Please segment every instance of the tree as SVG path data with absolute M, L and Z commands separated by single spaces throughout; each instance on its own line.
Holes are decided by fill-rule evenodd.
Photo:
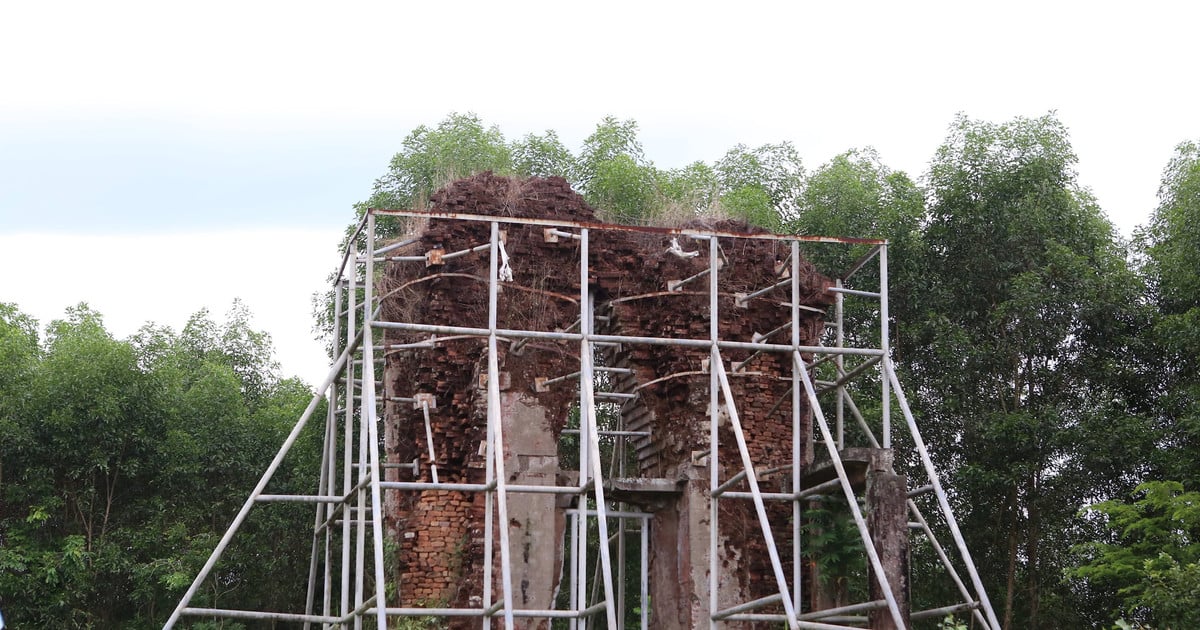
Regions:
M 370 207 L 407 208 L 418 205 L 439 187 L 453 180 L 487 170 L 506 174 L 513 168 L 511 151 L 498 127 L 485 127 L 477 115 L 452 113 L 432 129 L 422 125 L 413 130 L 402 142 L 402 150 L 392 158 L 387 173 L 376 182 L 371 199 L 367 202 Z
M 716 164 L 721 190 L 721 205 L 732 215 L 765 228 L 777 230 L 783 223 L 796 217 L 799 207 L 804 178 L 804 170 L 798 153 L 790 141 L 776 144 L 764 144 L 752 150 L 740 143 L 730 150 Z
M 183 334 L 148 324 L 130 341 L 117 340 L 105 328 L 100 314 L 84 305 L 69 309 L 66 318 L 50 323 L 44 342 L 39 342 L 33 321 L 8 304 L 0 308 L 0 351 L 6 359 L 0 384 L 0 586 L 0 598 L 12 624 L 22 627 L 158 627 L 204 561 L 312 395 L 301 382 L 277 378 L 268 336 L 248 328 L 249 313 L 236 303 L 228 321 L 218 325 L 203 312 L 193 316 Z M 258 510 L 218 568 L 220 579 L 200 599 L 255 608 L 295 608 L 306 573 L 307 555 L 263 554 L 293 533 L 302 536 L 311 526 L 311 511 L 298 505 Z M 315 430 L 304 437 L 272 486 L 287 492 L 311 492 L 316 478 L 318 444 Z
M 714 168 L 702 161 L 696 161 L 682 168 L 659 172 L 658 188 L 664 199 L 663 214 L 667 217 L 679 216 L 686 219 L 711 214 L 719 207 L 720 184 Z
M 44 354 L 34 369 L 27 405 L 16 420 L 20 433 L 29 438 L 16 445 L 4 444 L 2 459 L 8 462 L 13 472 L 3 487 L 6 509 L 0 531 L 7 542 L 3 563 L 9 570 L 0 573 L 0 590 L 7 602 L 22 602 L 12 614 L 15 620 L 35 625 L 87 626 L 111 625 L 127 613 L 120 594 L 129 586 L 123 530 L 136 524 L 143 513 L 132 508 L 151 483 L 157 444 L 163 433 L 165 419 L 157 390 L 139 367 L 131 347 L 109 336 L 98 313 L 82 305 L 68 310 L 68 318 L 50 323 Z
M 1045 622 L 1060 626 L 1084 623 L 1072 613 L 1071 592 L 1060 585 L 1060 572 L 1080 530 L 1075 510 L 1093 498 L 1127 490 L 1152 448 L 1150 426 L 1132 410 L 1129 394 L 1137 382 L 1126 361 L 1145 321 L 1145 311 L 1138 308 L 1141 285 L 1125 263 L 1125 253 L 1092 197 L 1076 181 L 1073 155 L 1065 127 L 1052 114 L 1035 119 L 1019 118 L 1001 125 L 958 118 L 931 164 L 928 179 L 931 199 L 924 234 L 927 271 L 916 313 L 908 313 L 914 333 L 901 338 L 930 441 L 941 445 L 936 454 L 942 469 L 951 472 L 959 504 L 956 510 L 984 576 L 1005 575 L 1003 586 L 993 583 L 988 591 L 1004 593 L 1001 606 L 1006 628 L 1020 618 L 1028 629 Z M 1129 442 L 1096 444 L 1092 439 L 1106 434 L 1132 437 Z M 1051 612 L 1067 617 L 1043 618 L 1041 606 L 1044 597 L 1058 603 Z M 1110 466 L 1102 475 L 1074 474 L 1098 465 Z
M 1163 446 L 1179 455 L 1164 460 L 1164 475 L 1169 479 L 1185 480 L 1189 488 L 1194 487 L 1198 468 L 1195 463 L 1200 451 L 1200 144 L 1185 141 L 1179 145 L 1164 172 L 1159 192 L 1159 204 L 1139 239 L 1144 251 L 1143 271 L 1151 290 L 1151 298 L 1160 314 L 1153 331 L 1154 343 L 1160 354 L 1157 371 L 1165 377 L 1159 380 L 1161 422 L 1167 434 Z
M 574 178 L 575 185 L 581 189 L 588 202 L 606 214 L 608 218 L 617 222 L 635 222 L 644 220 L 653 215 L 658 207 L 657 172 L 652 163 L 645 160 L 641 144 L 637 136 L 638 124 L 631 119 L 620 121 L 609 115 L 600 122 L 594 132 L 585 139 Z
M 375 181 L 370 197 L 365 201 L 355 204 L 356 220 L 347 227 L 347 237 L 353 232 L 368 208 L 407 209 L 424 207 L 432 193 L 449 182 L 484 171 L 491 171 L 501 174 L 510 174 L 513 169 L 512 149 L 497 126 L 486 127 L 475 113 L 451 113 L 435 127 L 417 126 L 402 142 L 402 150 L 393 156 L 384 175 Z M 376 224 L 377 235 L 386 238 L 396 237 L 404 233 L 408 222 L 392 217 L 382 217 Z M 322 316 L 316 311 L 318 321 Z
M 560 141 L 556 132 L 548 129 L 544 135 L 528 134 L 518 141 L 514 142 L 512 147 L 513 165 L 516 174 L 523 177 L 549 177 L 554 176 L 570 178 L 578 171 L 579 166 L 574 156 Z

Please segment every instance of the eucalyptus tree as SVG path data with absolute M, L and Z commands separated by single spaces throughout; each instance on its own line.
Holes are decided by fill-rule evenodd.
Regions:
M 1153 442 L 1146 450 L 1152 455 L 1146 481 L 1133 492 L 1091 506 L 1087 514 L 1099 526 L 1092 539 L 1075 546 L 1077 566 L 1068 571 L 1074 586 L 1084 592 L 1106 594 L 1103 611 L 1156 627 L 1195 627 L 1200 621 L 1194 603 L 1200 594 L 1200 514 L 1197 510 L 1200 448 L 1200 147 L 1193 141 L 1178 145 L 1162 176 L 1158 204 L 1148 225 L 1138 233 L 1141 270 L 1148 286 L 1149 303 L 1155 310 L 1153 325 L 1146 333 L 1143 354 L 1152 370 L 1142 389 L 1146 416 L 1154 420 Z
M 804 169 L 797 150 L 790 142 L 763 145 L 752 149 L 741 143 L 730 149 L 715 165 L 721 189 L 720 204 L 729 214 L 769 229 L 778 230 L 784 222 L 795 218 L 799 209 L 801 192 L 804 185 Z
M 1026 628 L 1083 624 L 1088 611 L 1075 611 L 1070 590 L 1061 584 L 1061 572 L 1082 529 L 1076 512 L 1089 502 L 1131 488 L 1151 443 L 1144 419 L 1130 412 L 1127 358 L 1146 317 L 1138 305 L 1141 289 L 1113 229 L 1088 191 L 1078 184 L 1067 129 L 1052 115 L 993 124 L 959 117 L 933 159 L 928 175 L 929 208 L 923 232 L 926 259 L 918 325 L 905 341 L 918 398 L 943 468 L 952 472 L 958 512 L 984 576 L 1004 576 L 1003 583 L 991 582 L 989 592 L 998 593 L 1006 628 L 1019 618 Z M 1111 468 L 1093 476 L 1088 467 L 1103 465 Z
M 570 178 L 580 169 L 577 159 L 561 141 L 555 131 L 547 130 L 543 135 L 529 133 L 511 144 L 513 167 L 516 174 L 523 177 L 549 177 L 554 176 Z
M 618 222 L 642 222 L 651 217 L 659 207 L 658 170 L 645 158 L 636 121 L 629 119 L 622 121 L 608 115 L 584 141 L 573 182 L 590 204 L 597 208 L 605 218 Z
M 1168 478 L 1181 480 L 1191 489 L 1198 489 L 1197 480 L 1200 467 L 1196 462 L 1200 454 L 1200 144 L 1191 140 L 1178 145 L 1164 172 L 1159 192 L 1159 203 L 1141 237 L 1144 248 L 1144 271 L 1151 290 L 1151 297 L 1160 314 L 1154 330 L 1154 343 L 1160 352 L 1161 394 L 1158 406 L 1167 435 L 1163 445 L 1176 455 L 1167 457 L 1164 462 L 1164 475 Z
M 373 207 L 406 208 L 420 204 L 436 189 L 453 180 L 487 170 L 506 174 L 512 170 L 512 157 L 511 150 L 497 126 L 486 127 L 476 114 L 451 113 L 434 128 L 421 125 L 408 134 L 401 143 L 401 150 L 392 159 L 385 174 L 375 182 L 374 189 L 368 205 Z

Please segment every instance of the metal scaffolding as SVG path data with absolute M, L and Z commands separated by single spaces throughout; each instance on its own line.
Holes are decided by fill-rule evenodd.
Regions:
M 333 282 L 334 320 L 336 358 L 316 394 L 164 626 L 171 629 L 184 617 L 272 620 L 331 628 L 389 627 L 389 620 L 405 617 L 476 617 L 485 629 L 496 623 L 511 629 L 520 618 L 568 619 L 572 628 L 625 628 L 626 542 L 627 534 L 639 535 L 640 627 L 649 628 L 648 555 L 650 514 L 605 497 L 614 477 L 625 476 L 624 463 L 606 466 L 601 456 L 601 439 L 620 445 L 646 432 L 598 425 L 598 400 L 624 400 L 638 392 L 597 392 L 597 373 L 620 374 L 621 369 L 597 364 L 596 350 L 613 344 L 687 347 L 708 351 L 709 472 L 708 627 L 721 628 L 727 622 L 766 621 L 813 629 L 861 628 L 869 611 L 883 611 L 899 629 L 913 620 L 960 612 L 972 615 L 982 629 L 1001 629 L 889 357 L 888 242 L 876 240 L 607 225 L 564 220 L 370 209 L 349 239 Z M 479 339 L 487 345 L 486 480 L 481 484 L 441 482 L 429 422 L 429 400 L 403 399 L 424 414 L 431 477 L 429 481 L 387 481 L 381 471 L 388 466 L 416 471 L 417 463 L 388 463 L 382 445 L 381 347 L 375 339 L 387 330 Z M 590 235 L 606 230 L 653 233 L 706 244 L 709 333 L 707 338 L 643 337 L 597 333 L 595 325 L 599 308 L 589 287 Z M 386 245 L 376 243 L 376 219 L 383 216 L 489 223 L 490 241 L 463 254 L 489 256 L 487 328 L 380 320 L 380 300 L 374 290 L 378 263 L 402 258 L 388 255 L 417 239 Z M 436 489 L 485 493 L 483 602 L 470 608 L 424 607 L 397 598 L 405 585 L 389 583 L 385 568 L 384 495 Z M 498 343 L 545 338 L 577 344 L 581 369 L 568 380 L 579 380 L 578 474 L 569 485 L 516 485 L 506 475 Z M 911 529 L 927 538 L 962 599 L 939 608 L 905 614 L 893 595 L 843 459 L 848 414 L 871 449 L 892 449 L 894 407 L 904 419 L 900 434 L 926 480 L 911 484 L 906 502 Z M 301 502 L 315 505 L 305 610 L 292 612 L 193 608 L 192 601 L 255 506 L 268 502 Z M 503 225 L 536 225 L 579 243 L 579 324 L 576 332 L 499 328 L 497 298 L 507 260 L 500 235 Z M 802 596 L 802 526 L 806 501 L 839 491 L 846 501 L 882 597 L 835 608 L 805 611 Z M 771 493 L 762 489 L 730 382 L 738 367 L 725 358 L 731 350 L 790 355 L 791 453 L 789 491 Z M 509 497 L 521 493 L 548 493 L 569 496 L 566 572 L 569 585 L 568 605 L 553 609 L 515 608 L 508 519 Z M 723 295 L 720 239 L 767 239 L 788 247 L 790 268 L 777 283 L 738 298 L 745 299 L 772 291 L 790 294 L 790 341 L 771 341 L 782 329 L 741 342 L 720 337 L 717 296 Z M 725 568 L 717 561 L 721 535 L 721 502 L 750 501 L 769 558 L 774 594 L 722 608 L 717 596 Z M 868 246 L 869 251 L 835 280 L 836 299 L 825 345 L 801 345 L 801 245 L 826 247 Z M 265 494 L 265 488 L 323 401 L 327 401 L 319 479 L 312 495 Z M 810 409 L 835 476 L 827 482 L 804 488 L 805 408 Z M 877 316 L 878 345 L 846 346 L 844 302 L 868 300 Z M 869 375 L 878 380 L 879 438 L 854 400 L 851 384 Z M 936 497 L 937 514 L 953 539 L 951 548 L 942 545 L 915 499 L 925 493 Z M 724 421 L 733 434 L 740 459 L 733 463 L 734 474 L 721 477 L 719 427 Z M 790 541 L 778 540 L 766 510 L 769 501 L 791 504 Z M 879 265 L 879 287 L 852 288 L 858 273 L 873 261 Z M 589 533 L 594 530 L 603 542 L 593 550 L 599 566 L 589 568 Z M 817 378 L 820 366 L 833 371 L 832 381 Z M 790 574 L 779 549 L 791 549 Z

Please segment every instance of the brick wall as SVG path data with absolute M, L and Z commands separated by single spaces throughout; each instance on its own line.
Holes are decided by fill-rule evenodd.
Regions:
M 624 335 L 708 339 L 709 331 L 708 278 L 702 277 L 677 292 L 667 292 L 667 282 L 689 277 L 708 267 L 707 243 L 681 239 L 684 250 L 699 250 L 701 255 L 686 259 L 667 252 L 672 238 L 661 234 L 591 230 L 589 280 L 600 315 L 609 316 L 601 332 Z M 477 606 L 481 597 L 484 494 L 425 490 L 420 493 L 389 492 L 387 522 L 396 547 L 394 563 L 403 605 Z M 436 401 L 431 420 L 440 481 L 482 483 L 485 477 L 482 443 L 486 437 L 486 392 L 479 387 L 486 364 L 486 342 L 478 339 L 458 339 L 427 349 L 388 350 L 384 391 L 399 398 L 431 393 Z M 679 475 L 698 451 L 707 452 L 709 375 L 703 373 L 709 349 L 627 345 L 606 352 L 606 360 L 634 368 L 640 389 L 637 405 L 651 413 L 653 437 L 642 473 L 653 476 Z M 498 326 L 553 331 L 572 327 L 579 315 L 579 241 L 569 238 L 547 243 L 541 226 L 503 226 L 515 281 L 503 284 L 498 299 Z M 489 256 L 486 250 L 428 266 L 421 262 L 391 263 L 381 284 L 385 320 L 487 327 Z M 748 341 L 791 320 L 786 286 L 738 308 L 733 293 L 753 291 L 779 282 L 778 265 L 789 253 L 786 243 L 723 237 L 720 242 L 726 261 L 720 272 L 719 333 L 723 340 Z M 742 374 L 731 374 L 731 385 L 755 467 L 787 466 L 791 460 L 790 356 L 783 354 L 750 355 L 747 351 L 722 352 L 725 362 L 750 360 Z M 517 180 L 484 174 L 454 183 L 433 196 L 432 211 L 593 221 L 593 210 L 560 178 Z M 579 369 L 577 343 L 534 341 L 500 344 L 498 357 L 510 394 L 538 412 L 546 434 L 556 441 L 577 396 L 577 386 L 568 382 L 538 393 L 534 379 L 561 375 Z M 740 559 L 730 572 L 744 576 L 738 589 L 754 597 L 771 592 L 773 581 L 750 502 L 726 501 L 721 516 L 727 557 Z M 385 440 L 390 462 L 419 462 L 417 479 L 431 480 L 423 415 L 409 403 L 389 403 L 385 414 Z M 432 219 L 420 230 L 418 242 L 394 254 L 419 255 L 434 250 L 451 253 L 488 243 L 490 227 L 487 223 Z M 823 308 L 832 301 L 828 281 L 804 262 L 800 281 L 804 303 Z M 721 429 L 723 479 L 741 469 L 740 456 L 727 425 Z M 815 344 L 823 329 L 822 315 L 802 310 L 801 344 Z M 385 344 L 416 343 L 430 335 L 389 331 Z M 764 490 L 778 490 L 791 475 L 786 471 L 763 477 Z M 727 221 L 694 227 L 741 232 L 751 230 L 745 224 Z M 411 471 L 392 468 L 389 479 L 413 480 Z M 772 508 L 773 521 L 786 524 L 789 510 Z M 520 446 L 506 444 L 507 456 L 519 454 Z M 771 341 L 790 342 L 786 329 Z

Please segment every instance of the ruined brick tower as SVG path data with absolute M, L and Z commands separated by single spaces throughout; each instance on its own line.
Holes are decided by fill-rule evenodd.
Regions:
M 401 596 L 413 604 L 477 608 L 483 601 L 486 494 L 468 489 L 486 484 L 486 344 L 483 339 L 393 329 L 387 334 L 385 440 L 392 480 L 438 481 L 447 487 L 400 493 L 386 506 Z M 708 476 L 710 356 L 708 347 L 626 343 L 601 345 L 596 352 L 610 391 L 597 395 L 619 419 L 625 469 L 608 471 L 610 497 L 649 515 L 649 587 L 655 628 L 694 627 L 708 616 L 710 485 Z M 706 339 L 710 336 L 707 245 L 659 231 L 591 231 L 588 284 L 595 307 L 595 333 L 622 337 Z M 580 369 L 579 344 L 525 338 L 504 340 L 497 346 L 505 465 L 509 484 L 555 486 L 579 483 L 563 463 L 559 445 L 579 400 L 579 379 L 545 383 Z M 489 223 L 431 218 L 397 254 L 381 287 L 384 319 L 428 326 L 486 327 L 488 312 Z M 501 285 L 495 309 L 500 330 L 578 331 L 580 315 L 579 239 L 542 225 L 505 223 L 501 240 L 512 278 Z M 785 491 L 791 480 L 793 417 L 790 394 L 791 355 L 732 348 L 723 353 L 747 446 L 764 491 Z M 743 297 L 789 277 L 789 246 L 777 241 L 720 238 L 718 336 L 725 341 L 749 343 L 770 332 L 789 328 L 793 314 L 785 296 Z M 507 510 L 516 608 L 550 609 L 562 574 L 567 509 L 580 507 L 577 495 L 509 491 Z M 518 180 L 484 174 L 452 184 L 433 196 L 432 212 L 594 222 L 592 209 L 559 178 Z M 718 602 L 732 604 L 776 593 L 774 576 L 751 502 L 722 505 L 718 563 L 724 568 Z M 832 282 L 798 260 L 800 291 L 799 344 L 818 345 Z M 727 423 L 720 430 L 721 481 L 741 471 L 740 451 Z M 683 226 L 722 233 L 762 233 L 740 222 L 725 221 Z M 788 529 L 791 506 L 767 505 L 774 528 Z M 801 398 L 801 434 L 811 437 L 810 412 Z M 792 572 L 790 542 L 778 551 Z M 811 443 L 805 443 L 800 458 L 811 460 Z

